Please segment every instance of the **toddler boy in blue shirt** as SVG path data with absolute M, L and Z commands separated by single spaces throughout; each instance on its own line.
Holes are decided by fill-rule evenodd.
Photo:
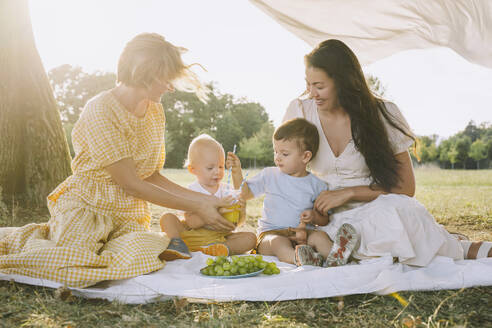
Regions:
M 323 226 L 329 224 L 329 217 L 313 209 L 314 202 L 320 193 L 328 188 L 325 182 L 307 171 L 306 167 L 312 158 L 316 155 L 319 145 L 319 135 L 316 126 L 301 117 L 284 122 L 275 132 L 273 138 L 275 167 L 269 167 L 264 169 L 256 176 L 246 181 L 242 188 L 241 197 L 247 200 L 265 194 L 262 216 L 258 223 L 258 239 L 257 250 L 260 254 L 277 256 L 280 261 L 298 265 L 311 265 L 322 266 L 329 255 L 333 256 L 337 250 L 331 252 L 333 243 L 325 232 L 314 228 L 318 225 Z M 243 180 L 240 161 L 236 155 L 229 152 L 226 165 L 231 168 L 234 185 L 238 186 Z M 343 253 L 347 256 L 353 250 L 356 240 L 343 247 L 351 247 Z M 358 234 L 351 230 L 350 239 L 356 239 Z M 328 266 L 334 261 L 329 259 Z

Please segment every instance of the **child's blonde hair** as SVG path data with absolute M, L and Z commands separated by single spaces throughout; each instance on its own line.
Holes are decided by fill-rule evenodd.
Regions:
M 117 73 L 117 81 L 131 87 L 149 88 L 154 81 L 167 82 L 171 83 L 176 89 L 186 91 L 195 92 L 202 101 L 207 99 L 206 94 L 208 90 L 199 80 L 195 73 L 190 70 L 191 65 L 185 65 L 182 60 L 181 55 L 187 49 L 175 46 L 166 40 L 162 35 L 155 33 L 143 33 L 136 36 L 127 43 L 119 59 Z
M 188 150 L 188 155 L 184 165 L 185 169 L 186 168 L 193 165 L 194 160 L 195 161 L 199 151 L 200 146 L 210 145 L 214 145 L 216 146 L 225 154 L 224 148 L 223 147 L 219 142 L 209 135 L 207 134 L 201 134 L 193 139 L 190 144 Z

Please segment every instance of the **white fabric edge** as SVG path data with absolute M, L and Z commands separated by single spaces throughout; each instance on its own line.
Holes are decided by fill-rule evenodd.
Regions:
M 437 257 L 425 268 L 412 267 L 398 263 L 394 264 L 391 257 L 386 257 L 363 261 L 358 265 L 350 265 L 334 268 L 299 267 L 279 262 L 271 257 L 264 257 L 269 261 L 275 260 L 282 274 L 273 276 L 261 276 L 243 279 L 216 279 L 199 276 L 198 269 L 203 267 L 208 256 L 194 252 L 192 260 L 179 260 L 168 263 L 164 269 L 146 275 L 124 280 L 105 282 L 89 288 L 70 288 L 74 295 L 86 298 L 96 298 L 130 304 L 140 304 L 167 300 L 177 297 L 214 300 L 223 302 L 232 301 L 281 301 L 298 299 L 319 298 L 370 293 L 382 295 L 400 291 L 412 291 L 456 289 L 478 286 L 492 286 L 492 258 L 456 261 L 443 257 Z M 61 287 L 63 285 L 52 281 L 17 275 L 0 274 L 0 280 L 11 280 L 22 283 L 53 288 Z

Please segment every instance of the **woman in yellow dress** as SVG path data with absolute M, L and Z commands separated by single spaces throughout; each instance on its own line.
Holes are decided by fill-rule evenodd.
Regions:
M 126 44 L 118 62 L 118 83 L 115 88 L 101 93 L 88 102 L 73 130 L 72 139 L 76 155 L 72 162 L 73 173 L 48 196 L 48 205 L 51 217 L 47 223 L 26 225 L 17 229 L 0 239 L 0 272 L 7 274 L 17 274 L 56 281 L 72 287 L 87 287 L 100 281 L 128 278 L 158 270 L 164 266 L 163 255 L 169 243 L 167 236 L 161 232 L 150 232 L 149 227 L 151 216 L 147 202 L 170 208 L 199 213 L 206 221 L 210 229 L 230 231 L 235 227 L 219 214 L 218 207 L 227 207 L 231 201 L 191 191 L 172 182 L 159 173 L 165 162 L 165 118 L 160 99 L 163 94 L 174 89 L 173 82 L 203 95 L 204 89 L 196 77 L 182 61 L 181 56 L 183 49 L 170 44 L 159 34 L 145 33 L 136 36 Z

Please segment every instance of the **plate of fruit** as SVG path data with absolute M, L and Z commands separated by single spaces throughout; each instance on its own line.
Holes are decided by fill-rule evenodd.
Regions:
M 222 279 L 230 279 L 250 277 L 256 276 L 262 273 L 268 275 L 278 274 L 281 272 L 277 267 L 275 262 L 270 262 L 264 261 L 261 255 L 246 255 L 242 256 L 230 256 L 232 257 L 219 256 L 215 258 L 208 258 L 206 262 L 207 266 L 200 269 L 200 274 L 206 277 Z

